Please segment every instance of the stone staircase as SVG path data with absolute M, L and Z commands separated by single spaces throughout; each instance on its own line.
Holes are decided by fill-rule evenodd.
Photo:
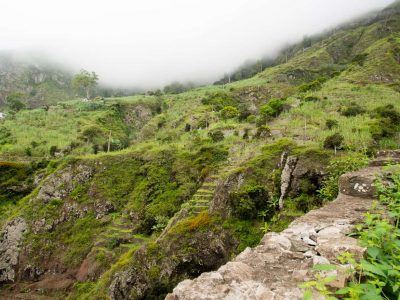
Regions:
M 196 215 L 209 209 L 210 203 L 212 200 L 219 182 L 223 181 L 228 176 L 244 162 L 250 159 L 257 154 L 253 151 L 258 148 L 253 146 L 251 149 L 247 149 L 247 151 L 237 151 L 234 148 L 232 152 L 228 161 L 219 168 L 217 172 L 211 175 L 205 180 L 200 188 L 196 192 L 188 202 L 183 205 L 183 207 L 187 207 L 192 215 Z M 246 145 L 244 142 L 241 146 Z
M 145 240 L 143 238 L 133 234 L 131 226 L 131 221 L 127 215 L 123 215 L 115 218 L 111 220 L 111 224 L 107 226 L 107 230 L 104 231 L 99 235 L 95 244 L 95 249 L 98 248 L 106 249 L 107 244 L 109 241 L 113 241 L 122 247 L 130 248 L 133 244 L 142 244 Z
M 275 300 L 282 300 L 303 299 L 304 291 L 299 288 L 300 284 L 314 278 L 313 266 L 317 264 L 334 264 L 339 267 L 331 275 L 336 275 L 336 280 L 330 283 L 331 287 L 338 288 L 344 287 L 348 274 L 348 266 L 341 265 L 337 259 L 340 254 L 346 252 L 352 253 L 356 259 L 361 259 L 366 249 L 358 245 L 358 240 L 347 235 L 353 230 L 355 225 L 363 221 L 365 213 L 373 206 L 375 189 L 374 180 L 383 174 L 382 165 L 387 164 L 388 158 L 380 156 L 369 167 L 356 172 L 347 173 L 340 178 L 339 183 L 340 193 L 336 199 L 323 207 L 312 211 L 292 222 L 288 228 L 280 233 L 267 233 L 263 238 L 259 246 L 252 248 L 247 248 L 232 261 L 222 266 L 216 271 L 201 274 L 197 279 L 183 281 L 175 287 L 172 293 L 167 295 L 166 300 L 256 299 Z M 314 294 L 312 299 L 325 299 L 320 294 Z

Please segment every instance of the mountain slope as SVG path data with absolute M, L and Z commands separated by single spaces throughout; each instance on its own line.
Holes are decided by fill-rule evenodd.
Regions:
M 22 93 L 22 98 L 27 102 L 30 107 L 35 107 L 41 104 L 51 104 L 61 100 L 70 99 L 73 95 L 70 83 L 72 77 L 71 73 L 59 67 L 39 59 L 22 57 L 5 53 L 0 54 L 0 105 L 4 105 L 7 97 L 13 93 Z
M 2 230 L 0 241 L 0 267 L 1 295 L 6 298 L 17 293 L 19 297 L 39 297 L 81 299 L 138 299 L 161 298 L 182 280 L 216 269 L 249 246 L 257 245 L 265 231 L 281 231 L 294 219 L 336 197 L 338 175 L 364 166 L 378 149 L 399 148 L 399 123 L 400 119 L 399 86 L 400 66 L 396 58 L 396 49 L 399 45 L 399 13 L 391 8 L 382 13 L 383 17 L 342 29 L 304 49 L 300 47 L 288 60 L 267 69 L 251 78 L 222 86 L 207 86 L 180 94 L 140 95 L 87 102 L 67 101 L 45 109 L 23 110 L 0 122 L 0 172 L 2 187 L 0 194 L 0 223 Z M 284 199 L 284 209 L 279 211 L 278 198 Z

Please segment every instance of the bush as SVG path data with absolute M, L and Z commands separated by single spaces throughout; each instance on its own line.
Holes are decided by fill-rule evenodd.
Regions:
M 302 100 L 305 102 L 319 102 L 320 100 L 320 98 L 313 96 L 307 96 Z
M 388 119 L 392 122 L 398 124 L 400 124 L 400 114 L 395 108 L 392 104 L 388 104 L 390 105 L 382 106 L 377 108 L 372 112 L 371 116 L 377 118 L 384 118 Z
M 211 93 L 201 100 L 202 104 L 207 105 L 211 105 L 216 111 L 220 111 L 222 109 L 226 106 L 237 106 L 237 102 L 229 93 L 221 91 L 213 93 Z
M 365 109 L 361 107 L 361 106 L 354 102 L 353 101 L 350 105 L 342 107 L 339 111 L 341 115 L 348 117 L 353 116 L 354 116 L 365 113 Z
M 56 152 L 58 151 L 58 150 L 57 146 L 53 146 L 55 145 L 51 146 L 49 150 L 50 156 L 54 157 Z
M 327 81 L 327 78 L 323 77 L 320 77 L 309 83 L 304 84 L 299 87 L 299 91 L 302 92 L 315 91 L 319 90 L 322 86 L 323 83 Z
M 25 148 L 25 154 L 28 156 L 32 156 L 32 149 L 30 147 L 26 147 L 28 148 Z
M 12 144 L 16 142 L 16 140 L 12 137 L 12 133 L 11 132 L 8 128 L 4 127 L 0 127 L 0 145 L 8 144 Z
M 318 192 L 320 198 L 324 200 L 331 200 L 335 199 L 338 194 L 338 183 L 339 177 L 343 174 L 347 172 L 355 171 L 367 165 L 369 160 L 365 155 L 358 153 L 353 153 L 346 156 L 333 159 L 328 165 L 327 170 L 328 176 L 324 179 L 322 183 L 322 188 Z
M 221 116 L 223 119 L 227 119 L 234 118 L 239 116 L 239 112 L 237 108 L 233 106 L 225 106 L 220 112 Z
M 265 138 L 271 136 L 271 129 L 266 125 L 262 125 L 258 127 L 257 130 L 256 134 L 256 138 Z
M 325 124 L 327 128 L 328 129 L 330 130 L 338 126 L 338 121 L 333 119 L 327 119 L 326 122 L 326 124 Z
M 220 130 L 216 130 L 208 132 L 208 136 L 212 139 L 213 142 L 218 142 L 223 140 L 224 139 L 224 135 L 222 131 Z
M 93 151 L 94 154 L 98 154 L 99 150 L 99 148 L 100 148 L 98 144 L 94 144 L 92 147 Z
M 276 207 L 271 207 L 271 203 L 269 201 L 268 193 L 264 186 L 260 186 L 247 186 L 240 191 L 231 193 L 230 198 L 233 210 L 233 215 L 240 219 L 257 219 L 259 211 L 268 211 L 268 217 L 272 217 L 274 210 L 275 212 Z
M 368 55 L 367 53 L 360 53 L 362 54 L 357 54 L 352 60 L 352 62 L 358 64 L 359 66 L 363 66 L 366 59 L 367 59 Z
M 283 111 L 284 105 L 284 100 L 282 99 L 271 99 L 267 104 L 263 105 L 260 109 L 260 115 L 265 118 L 267 119 L 265 120 L 272 118 L 272 117 L 276 117 Z
M 341 147 L 344 140 L 344 138 L 341 134 L 337 133 L 334 134 L 329 136 L 325 139 L 323 147 L 324 146 L 325 149 L 338 149 Z
M 370 125 L 370 131 L 372 138 L 376 141 L 378 141 L 384 138 L 389 138 L 394 137 L 398 130 L 398 125 L 392 122 L 388 119 L 379 119 L 375 121 Z
M 18 111 L 24 109 L 26 106 L 27 105 L 23 102 L 22 101 L 24 97 L 23 93 L 15 92 L 6 97 L 6 104 L 9 109 L 13 111 Z
M 93 143 L 96 139 L 101 138 L 104 136 L 103 131 L 98 126 L 94 125 L 85 127 L 81 134 L 80 138 L 87 142 Z

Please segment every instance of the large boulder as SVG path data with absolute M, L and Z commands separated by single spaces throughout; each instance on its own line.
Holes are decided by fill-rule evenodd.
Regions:
M 371 198 L 375 196 L 376 190 L 374 183 L 377 177 L 377 174 L 381 172 L 379 167 L 371 167 L 371 168 L 359 170 L 360 171 L 350 172 L 345 174 L 340 177 L 339 182 L 339 189 L 341 193 L 347 195 L 356 197 L 367 198 Z

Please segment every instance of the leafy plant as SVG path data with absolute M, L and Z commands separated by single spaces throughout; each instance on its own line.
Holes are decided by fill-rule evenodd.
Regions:
M 329 164 L 327 168 L 328 175 L 322 184 L 322 188 L 318 191 L 319 197 L 325 200 L 332 200 L 337 197 L 338 191 L 338 180 L 341 175 L 345 173 L 357 170 L 367 165 L 369 160 L 365 155 L 358 153 L 353 153 L 346 156 L 333 159 Z
M 237 117 L 239 114 L 239 112 L 237 108 L 233 106 L 226 106 L 220 111 L 222 119 L 228 119 Z
M 329 130 L 333 129 L 333 128 L 338 126 L 338 121 L 333 119 L 327 119 L 325 124 L 328 130 L 329 128 Z
M 343 144 L 344 138 L 340 133 L 335 133 L 335 134 L 328 136 L 325 140 L 323 145 L 325 149 L 337 149 L 341 148 L 342 144 Z

